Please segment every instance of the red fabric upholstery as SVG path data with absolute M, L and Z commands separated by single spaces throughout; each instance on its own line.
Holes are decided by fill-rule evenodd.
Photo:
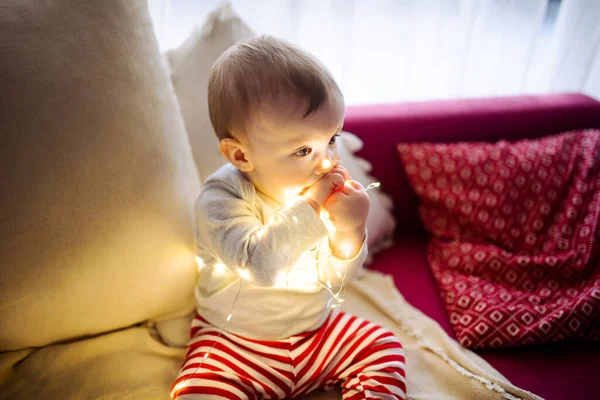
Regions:
M 580 94 L 560 94 L 540 96 L 505 97 L 492 98 L 347 107 L 344 129 L 359 136 L 365 144 L 359 155 L 372 163 L 374 176 L 381 181 L 383 190 L 393 197 L 399 230 L 409 239 L 399 237 L 395 246 L 377 255 L 372 268 L 393 275 L 397 285 L 408 301 L 434 319 L 453 336 L 447 315 L 426 259 L 426 237 L 418 217 L 416 198 L 404 176 L 396 150 L 396 143 L 403 141 L 429 141 L 452 142 L 469 140 L 494 141 L 502 139 L 516 139 L 549 135 L 572 129 L 600 128 L 600 102 Z M 477 351 L 489 362 L 515 384 L 550 400 L 588 399 L 597 391 L 596 379 L 600 348 L 600 344 L 558 342 L 553 344 L 510 349 Z
M 597 240 L 600 232 L 600 131 L 590 129 L 511 143 L 501 141 L 494 144 L 477 142 L 445 144 L 400 144 L 398 149 L 410 181 L 421 200 L 420 213 L 426 229 L 434 235 L 428 250 L 429 262 L 436 278 L 455 332 L 461 344 L 473 348 L 506 347 L 558 341 L 567 338 L 600 340 L 600 257 Z
M 597 390 L 597 370 L 600 357 L 600 343 L 572 342 L 563 342 L 514 348 L 475 351 L 513 383 L 548 400 L 593 399 Z M 394 246 L 377 254 L 375 261 L 371 268 L 394 276 L 396 285 L 408 302 L 438 322 L 451 337 L 455 337 L 451 329 L 448 317 L 427 262 L 427 236 L 416 236 L 398 237 Z
M 546 136 L 574 129 L 600 128 L 600 102 L 580 94 L 557 94 L 551 95 L 488 98 L 357 106 L 347 107 L 344 129 L 359 136 L 365 144 L 358 155 L 372 162 L 373 168 L 372 173 L 381 183 L 382 190 L 391 195 L 395 204 L 394 213 L 398 220 L 398 231 L 413 232 L 422 228 L 417 212 L 417 200 L 404 176 L 395 146 L 400 142 L 440 142 L 513 140 Z

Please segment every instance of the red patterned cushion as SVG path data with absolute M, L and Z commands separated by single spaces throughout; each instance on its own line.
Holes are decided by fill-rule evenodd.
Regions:
M 589 130 L 567 133 L 538 140 L 527 140 L 513 143 L 401 144 L 398 149 L 410 181 L 421 201 L 420 213 L 426 229 L 433 234 L 428 257 L 458 339 L 463 345 L 474 348 L 503 347 L 555 341 L 567 338 L 594 340 L 600 339 L 600 176 L 600 130 Z

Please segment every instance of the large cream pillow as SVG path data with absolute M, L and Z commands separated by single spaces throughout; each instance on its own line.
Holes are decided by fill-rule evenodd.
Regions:
M 0 258 L 0 351 L 30 347 L 121 328 L 146 320 L 193 309 L 193 286 L 197 275 L 194 263 L 193 204 L 199 192 L 200 185 L 176 99 L 155 40 L 145 0 L 57 1 L 7 0 L 0 7 Z
M 256 36 L 232 9 L 230 3 L 224 2 L 209 14 L 205 22 L 178 48 L 165 53 L 171 68 L 171 76 L 185 122 L 195 160 L 201 179 L 205 179 L 226 162 L 220 153 L 217 138 L 213 130 L 208 113 L 207 92 L 209 75 L 213 64 L 224 51 L 237 42 Z M 391 212 L 392 201 L 380 191 L 368 191 L 371 198 L 371 209 L 367 222 L 369 233 L 369 244 L 372 254 L 377 250 L 389 244 L 395 227 L 395 221 Z M 371 168 L 370 164 L 354 155 L 363 145 L 361 140 L 352 134 L 344 133 L 340 142 L 342 164 L 348 169 L 353 178 L 366 186 L 375 179 L 367 174 Z

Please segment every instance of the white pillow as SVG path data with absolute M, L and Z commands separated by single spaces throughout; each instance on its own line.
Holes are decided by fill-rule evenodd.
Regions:
M 186 125 L 193 154 L 200 177 L 204 180 L 226 162 L 220 153 L 218 140 L 213 130 L 208 113 L 207 94 L 208 80 L 212 66 L 221 53 L 237 42 L 249 39 L 255 36 L 248 26 L 235 14 L 229 3 L 222 3 L 218 8 L 209 14 L 205 23 L 193 33 L 191 37 L 180 47 L 167 53 L 166 57 L 171 65 L 171 76 Z M 378 189 L 369 191 L 371 199 L 371 210 L 367 222 L 369 237 L 370 255 L 374 254 L 377 250 L 389 244 L 395 227 L 395 221 L 391 212 L 392 201 Z M 344 133 L 340 142 L 341 161 L 355 179 L 365 186 L 375 180 L 367 174 L 371 168 L 370 163 L 353 155 L 363 145 L 362 141 L 352 134 Z
M 172 81 L 180 106 L 185 123 L 194 158 L 200 176 L 203 181 L 223 164 L 224 160 L 219 150 L 219 142 L 214 132 L 209 118 L 207 97 L 208 89 L 208 81 L 212 66 L 223 52 L 237 42 L 249 39 L 255 36 L 248 26 L 234 13 L 229 2 L 222 2 L 216 9 L 209 14 L 202 26 L 198 27 L 186 41 L 178 48 L 166 53 L 166 57 L 170 64 Z
M 396 222 L 391 211 L 393 207 L 393 202 L 391 198 L 380 189 L 373 189 L 368 191 L 371 202 L 371 206 L 366 224 L 369 235 L 368 239 L 369 249 L 369 253 L 366 263 L 371 263 L 373 255 L 392 244 L 392 239 L 396 224 Z M 366 186 L 376 181 L 369 173 L 373 166 L 367 161 L 355 155 L 363 146 L 362 140 L 353 134 L 348 132 L 342 132 L 339 149 L 341 159 L 341 163 L 348 171 L 353 179 Z
M 0 229 L 0 351 L 42 346 L 48 343 L 123 328 L 147 319 L 193 310 L 193 289 L 196 279 L 193 205 L 201 187 L 176 100 L 155 39 L 145 0 L 61 1 L 35 1 L 7 0 L 0 7 Z

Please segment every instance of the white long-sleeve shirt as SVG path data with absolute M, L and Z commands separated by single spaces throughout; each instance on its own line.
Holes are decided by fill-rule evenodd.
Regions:
M 327 228 L 319 215 L 301 196 L 287 204 L 281 204 L 255 190 L 254 186 L 232 164 L 226 164 L 207 179 L 196 204 L 198 255 L 204 263 L 196 287 L 197 312 L 207 321 L 218 327 L 224 326 L 240 286 L 241 290 L 233 308 L 231 320 L 227 322 L 226 331 L 249 338 L 272 340 L 285 338 L 319 328 L 329 315 L 328 302 L 343 284 L 347 284 L 360 270 L 367 255 L 366 237 L 359 252 L 353 259 L 347 260 L 337 257 L 330 248 Z

